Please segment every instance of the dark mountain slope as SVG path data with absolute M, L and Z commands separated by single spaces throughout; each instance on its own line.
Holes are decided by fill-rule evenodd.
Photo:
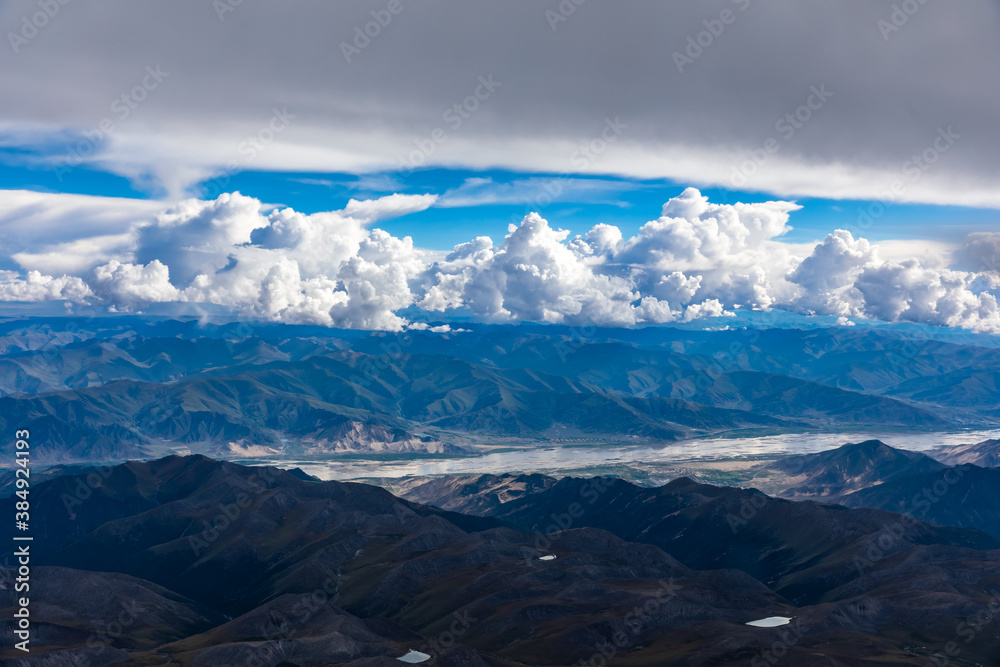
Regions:
M 949 465 L 970 464 L 985 468 L 1000 467 L 1000 440 L 988 440 L 979 443 L 954 446 L 950 447 L 942 447 L 930 452 L 937 460 Z
M 525 529 L 546 531 L 561 524 L 557 517 L 569 517 L 572 526 L 591 526 L 608 530 L 626 540 L 657 545 L 691 568 L 740 568 L 796 603 L 820 602 L 831 591 L 859 575 L 854 560 L 866 552 L 870 540 L 901 522 L 895 515 L 870 510 L 846 511 L 842 507 L 770 498 L 757 491 L 699 485 L 684 477 L 658 489 L 641 488 L 620 480 L 601 481 L 566 478 L 549 489 L 503 505 L 492 514 Z M 977 531 L 966 531 L 905 521 L 891 551 L 900 552 L 919 544 L 951 544 L 983 549 L 997 548 L 1000 543 Z M 576 502 L 576 518 L 567 509 Z
M 204 631 L 225 621 L 224 617 L 212 609 L 149 582 L 119 573 L 96 573 L 58 567 L 32 567 L 28 595 L 37 604 L 30 610 L 45 619 L 40 625 L 37 617 L 33 629 L 33 652 L 47 652 L 80 645 L 98 646 L 114 635 L 116 647 L 131 649 L 148 649 Z M 16 570 L 0 568 L 0 607 L 5 619 L 13 617 Z M 109 656 L 100 656 L 93 664 L 110 664 Z
M 841 495 L 887 482 L 909 475 L 938 472 L 947 467 L 925 454 L 893 448 L 877 440 L 871 440 L 860 443 L 845 445 L 836 449 L 820 453 L 787 457 L 769 464 L 766 469 L 789 477 L 781 482 L 788 487 L 778 495 L 790 498 L 818 497 L 832 501 Z
M 539 474 L 503 475 L 460 475 L 439 477 L 431 480 L 420 480 L 419 484 L 408 488 L 397 495 L 411 501 L 430 505 L 457 512 L 479 516 L 489 516 L 498 511 L 500 506 L 513 500 L 546 490 L 558 482 L 555 478 Z
M 770 648 L 785 630 L 748 628 L 745 621 L 772 615 L 798 616 L 793 643 L 786 648 L 788 664 L 923 664 L 932 651 L 952 638 L 961 615 L 988 603 L 988 588 L 1000 575 L 1000 552 L 975 549 L 997 545 L 982 533 L 932 527 L 882 512 L 768 499 L 753 491 L 716 488 L 681 480 L 660 489 L 642 489 L 611 480 L 534 480 L 541 488 L 499 506 L 519 523 L 536 523 L 539 533 L 510 528 L 493 519 L 457 514 L 397 499 L 376 486 L 310 481 L 276 469 L 244 467 L 197 457 L 170 457 L 156 461 L 117 466 L 68 514 L 64 499 L 87 478 L 69 475 L 40 483 L 32 492 L 38 566 L 53 565 L 91 570 L 87 577 L 137 576 L 170 591 L 159 596 L 205 607 L 202 617 L 221 612 L 234 619 L 205 629 L 163 632 L 146 644 L 110 642 L 124 665 L 234 666 L 272 649 L 267 666 L 387 665 L 392 652 L 412 648 L 426 652 L 442 665 L 569 665 L 612 654 L 615 663 L 639 665 L 744 665 Z M 816 603 L 796 607 L 744 571 L 710 569 L 726 562 L 771 575 L 772 585 L 791 597 Z M 982 633 L 963 649 L 963 656 L 981 662 L 997 648 L 995 636 Z M 85 638 L 67 634 L 55 659 L 68 661 L 86 653 Z M 473 487 L 488 494 L 520 489 L 498 478 Z M 61 607 L 71 614 L 85 614 L 86 600 L 70 599 Z M 633 543 L 587 523 L 602 524 L 639 540 Z M 698 567 L 693 571 L 657 546 L 656 542 Z M 54 624 L 43 607 L 35 620 Z M 458 641 L 451 650 L 441 643 L 449 635 Z
M 164 586 L 228 615 L 241 617 L 282 596 L 325 590 L 338 607 L 360 618 L 386 618 L 426 637 L 444 632 L 458 613 L 478 619 L 462 638 L 462 643 L 537 664 L 588 657 L 607 623 L 662 597 L 659 614 L 628 641 L 637 647 L 671 627 L 705 621 L 739 624 L 745 618 L 788 608 L 784 601 L 743 572 L 692 572 L 653 546 L 628 544 L 609 533 L 592 529 L 571 530 L 545 538 L 499 526 L 497 520 L 460 515 L 399 500 L 376 486 L 308 481 L 278 470 L 249 468 L 198 457 L 171 457 L 158 461 L 117 466 L 91 496 L 73 508 L 76 516 L 50 520 L 66 513 L 63 495 L 80 484 L 81 477 L 67 476 L 44 482 L 35 491 L 34 511 L 39 515 L 35 544 L 41 561 L 86 570 L 123 572 Z M 180 643 L 156 649 L 158 655 L 186 655 L 206 645 Z M 255 639 L 238 635 L 256 621 L 228 636 L 234 645 Z M 315 637 L 316 641 L 341 641 L 343 637 Z M 550 562 L 538 560 L 548 552 L 558 557 Z M 684 601 L 667 607 L 666 598 Z M 78 525 L 67 535 L 66 524 Z
M 869 507 L 902 513 L 925 522 L 946 526 L 966 527 L 979 529 L 1000 539 L 1000 468 L 983 468 L 967 464 L 937 472 L 908 476 L 843 496 L 838 502 L 849 507 Z

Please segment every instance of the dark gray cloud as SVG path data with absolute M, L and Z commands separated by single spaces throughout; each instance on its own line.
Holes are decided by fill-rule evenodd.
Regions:
M 0 9 L 5 44 L 0 45 L 0 126 L 16 140 L 72 128 L 102 135 L 92 158 L 138 179 L 150 172 L 173 192 L 229 164 L 263 169 L 368 171 L 395 166 L 423 145 L 425 164 L 668 177 L 694 184 L 740 185 L 785 196 L 818 195 L 999 206 L 1000 79 L 1000 4 L 984 0 L 956 3 L 926 1 L 809 3 L 754 0 L 670 3 L 644 1 L 621 3 L 571 0 L 453 3 L 430 0 L 378 0 L 367 2 L 146 1 L 15 0 Z M 600 147 L 606 122 L 616 118 L 628 126 L 605 148 L 581 160 L 580 146 Z M 275 110 L 285 124 L 275 132 Z M 951 144 L 938 139 L 951 128 Z

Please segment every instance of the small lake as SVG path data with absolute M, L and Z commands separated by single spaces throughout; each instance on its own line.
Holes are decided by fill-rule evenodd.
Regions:
M 299 467 L 307 473 L 324 480 L 345 480 L 376 477 L 389 478 L 454 474 L 513 473 L 533 472 L 557 474 L 563 471 L 637 463 L 666 463 L 697 460 L 710 460 L 812 453 L 833 449 L 842 445 L 876 438 L 895 448 L 917 451 L 931 450 L 939 446 L 950 446 L 1000 438 L 1000 430 L 927 433 L 878 433 L 788 434 L 743 438 L 696 439 L 661 445 L 629 446 L 559 447 L 543 446 L 533 449 L 497 452 L 476 456 L 456 458 L 421 458 L 389 460 L 375 456 L 368 460 L 354 455 L 343 460 L 282 460 L 245 462 L 287 468 Z

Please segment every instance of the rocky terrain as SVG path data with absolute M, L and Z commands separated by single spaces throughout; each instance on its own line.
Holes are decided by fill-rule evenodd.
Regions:
M 981 467 L 1000 467 L 1000 440 L 993 439 L 974 444 L 969 444 L 952 447 L 942 448 L 932 453 L 937 459 L 949 465 L 972 464 Z
M 250 468 L 197 456 L 171 457 L 146 463 L 130 463 L 88 475 L 67 474 L 42 482 L 32 491 L 35 525 L 33 585 L 35 648 L 29 658 L 7 649 L 0 656 L 9 665 L 95 664 L 302 667 L 388 665 L 412 649 L 430 656 L 427 665 L 568 665 L 596 663 L 631 665 L 740 665 L 777 656 L 797 665 L 922 664 L 954 639 L 957 625 L 991 605 L 991 591 L 1000 589 L 1000 541 L 976 529 L 937 526 L 889 512 L 771 498 L 756 491 L 702 485 L 683 478 L 656 489 L 607 478 L 549 480 L 541 476 L 504 476 L 412 489 L 429 497 L 435 488 L 457 512 L 399 498 L 373 485 L 319 481 L 273 468 Z M 962 646 L 962 658 L 987 664 L 1000 652 L 999 630 L 981 622 Z M 789 627 L 752 628 L 746 622 L 772 616 L 793 617 Z M 10 619 L 13 571 L 3 570 L 3 614 Z
M 583 336 L 567 327 L 500 327 L 477 325 L 445 335 L 411 331 L 395 334 L 334 331 L 317 327 L 257 324 L 253 327 L 120 317 L 88 320 L 42 318 L 0 321 L 0 427 L 27 427 L 41 435 L 36 459 L 46 464 L 99 463 L 158 457 L 168 453 L 201 453 L 219 458 L 320 457 L 345 453 L 461 455 L 501 447 L 582 442 L 611 445 L 671 442 L 695 437 L 842 430 L 930 431 L 972 426 L 993 427 L 1000 417 L 982 406 L 996 398 L 988 383 L 967 381 L 959 393 L 932 390 L 952 374 L 1000 370 L 1000 353 L 985 337 L 983 345 L 923 339 L 903 330 L 773 329 L 728 331 L 595 329 Z

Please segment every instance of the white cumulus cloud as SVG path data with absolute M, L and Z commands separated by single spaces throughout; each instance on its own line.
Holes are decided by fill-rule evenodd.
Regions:
M 136 215 L 132 224 L 97 224 L 94 201 L 87 204 L 93 232 L 53 246 L 25 243 L 5 247 L 7 261 L 23 271 L 0 271 L 0 301 L 60 300 L 134 311 L 152 303 L 209 304 L 229 309 L 236 316 L 274 321 L 379 330 L 421 328 L 406 314 L 415 308 L 448 316 L 456 311 L 495 323 L 528 321 L 586 325 L 629 326 L 732 316 L 736 310 L 782 310 L 831 316 L 846 327 L 864 318 L 965 328 L 982 332 L 1000 332 L 1000 276 L 990 261 L 1000 249 L 998 234 L 974 234 L 952 252 L 949 269 L 938 251 L 927 257 L 901 257 L 896 243 L 884 259 L 876 245 L 838 229 L 816 244 L 788 244 L 782 240 L 799 205 L 786 201 L 716 204 L 691 187 L 664 205 L 661 214 L 627 239 L 618 227 L 602 223 L 574 238 L 532 212 L 497 243 L 484 235 L 458 245 L 443 256 L 416 248 L 410 236 L 400 238 L 372 226 L 380 220 L 424 210 L 437 202 L 435 195 L 394 195 L 366 201 L 352 200 L 342 210 L 305 214 L 289 208 L 268 207 L 252 197 L 230 192 L 210 201 L 186 200 L 156 213 Z M 34 265 L 44 260 L 60 270 L 47 273 Z M 42 202 L 34 214 L 47 219 Z

